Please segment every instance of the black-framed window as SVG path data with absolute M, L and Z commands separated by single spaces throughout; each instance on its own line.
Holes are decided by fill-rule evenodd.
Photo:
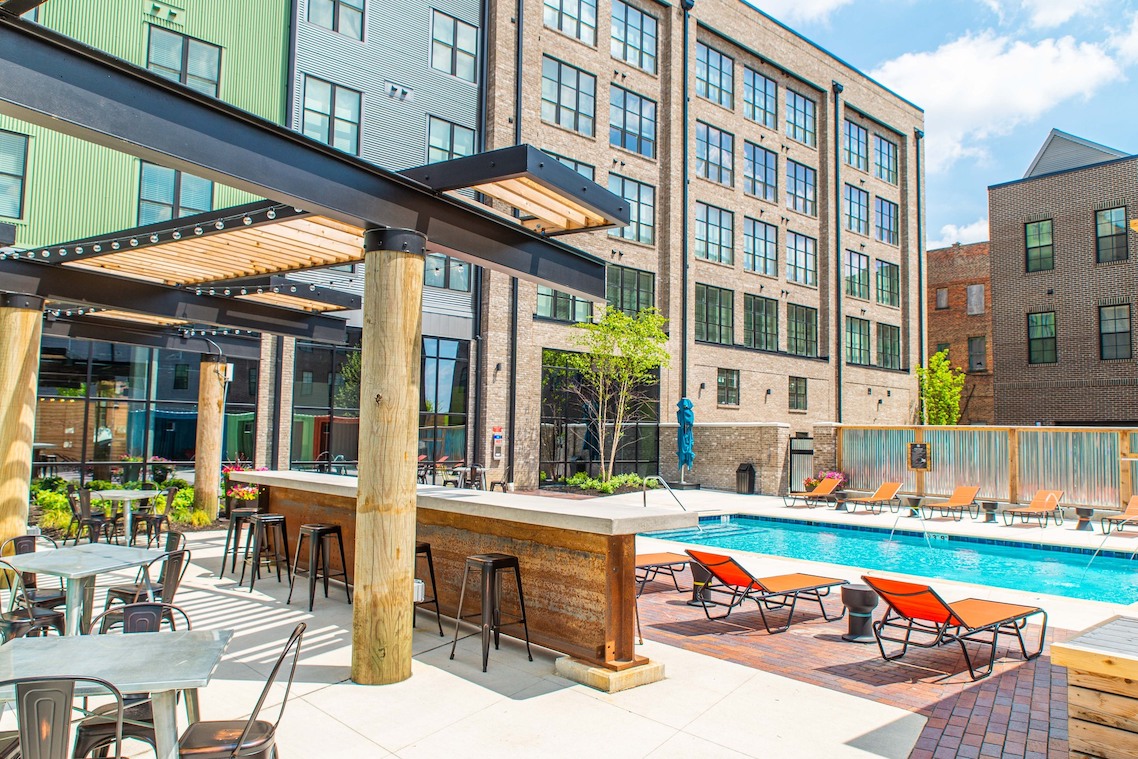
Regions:
M 618 309 L 633 317 L 643 309 L 655 306 L 655 276 L 653 272 L 640 270 L 609 263 L 606 270 L 606 293 L 608 306 Z
M 612 85 L 610 89 L 610 144 L 653 159 L 656 155 L 656 102 L 631 91 Z
M 936 349 L 936 353 L 945 352 L 947 357 L 951 347 L 951 343 L 938 343 Z
M 219 92 L 221 47 L 155 26 L 150 26 L 147 59 L 147 68 L 164 77 L 181 83 L 192 89 L 210 96 L 217 97 Z
M 869 193 L 859 188 L 846 184 L 844 191 L 844 200 L 846 220 L 846 229 L 864 235 L 869 235 Z
M 433 116 L 428 116 L 428 132 L 427 163 L 433 163 L 471 155 L 475 152 L 476 133 L 474 129 Z
M 541 317 L 567 322 L 586 322 L 592 320 L 593 312 L 593 305 L 591 301 L 576 296 L 539 285 L 537 289 L 537 301 L 536 314 Z
M 733 297 L 735 293 L 731 290 L 697 283 L 695 287 L 696 300 L 695 311 L 695 338 L 699 341 L 731 345 L 734 341 L 734 320 Z
M 1096 211 L 1096 260 L 1100 263 L 1124 260 L 1128 258 L 1128 253 L 1126 223 L 1126 211 L 1124 207 Z
M 431 66 L 435 69 L 472 83 L 477 80 L 478 32 L 477 27 L 440 11 L 432 10 L 432 33 Z
M 877 327 L 877 353 L 878 365 L 883 368 L 892 369 L 901 369 L 901 334 L 899 326 L 879 323 Z
M 768 150 L 745 140 L 744 163 L 744 191 L 749 194 L 771 202 L 777 202 L 777 156 L 775 152 Z
M 1027 314 L 1027 327 L 1029 348 L 1028 359 L 1029 364 L 1045 364 L 1057 362 L 1056 330 L 1055 312 L 1040 312 Z
M 787 303 L 787 350 L 790 354 L 809 357 L 818 357 L 817 309 L 797 304 Z
M 365 0 L 309 0 L 308 7 L 308 22 L 358 40 L 363 40 L 364 16 Z
M 893 202 L 877 196 L 875 200 L 876 230 L 876 238 L 881 241 L 893 245 L 899 245 L 899 209 L 897 204 Z
M 729 109 L 733 109 L 733 58 L 701 42 L 697 42 L 696 76 L 696 94 Z
M 613 57 L 631 64 L 652 74 L 657 71 L 658 21 L 656 17 L 619 0 L 612 0 L 612 15 L 611 53 Z
M 735 406 L 739 405 L 739 384 L 740 374 L 739 370 L 735 369 L 717 368 L 717 405 L 730 405 Z
M 696 139 L 696 175 L 727 186 L 733 186 L 733 153 L 734 137 L 731 133 L 724 131 L 704 122 L 697 122 Z
M 812 146 L 816 145 L 816 105 L 815 101 L 788 88 L 786 92 L 786 136 L 796 141 Z
M 900 285 L 899 266 L 889 262 L 878 260 L 876 264 L 876 272 L 877 302 L 889 306 L 900 306 Z
M 561 163 L 567 166 L 591 181 L 595 181 L 595 168 L 593 165 L 564 156 L 549 150 L 542 150 L 546 153 Z
M 949 308 L 948 289 L 946 288 L 937 288 L 935 291 L 935 308 L 938 310 L 945 310 Z
M 749 67 L 744 66 L 744 117 L 773 129 L 777 128 L 777 85 L 775 81 L 753 70 Z
M 1132 357 L 1130 304 L 1099 306 L 1100 356 L 1102 360 L 1119 359 L 1128 359 Z
M 778 351 L 778 320 L 779 302 L 774 299 L 745 293 L 744 300 L 744 345 L 751 348 L 773 351 Z
M 470 342 L 463 340 L 424 337 L 422 344 L 421 390 L 418 453 L 427 455 L 427 460 L 436 461 L 444 455 L 452 462 L 465 461 L 467 453 L 467 433 L 468 395 L 470 387 Z
M 471 264 L 440 253 L 430 253 L 425 258 L 425 266 L 424 285 L 439 288 L 463 292 L 469 292 L 471 287 Z
M 807 378 L 791 376 L 788 377 L 788 410 L 804 411 L 808 410 L 807 395 Z
M 137 219 L 140 227 L 213 210 L 213 182 L 176 170 L 141 161 L 139 201 Z
M 879 178 L 892 184 L 898 184 L 898 148 L 896 143 L 880 135 L 874 134 L 875 162 L 875 175 Z
M 870 296 L 869 256 L 859 252 L 847 249 L 845 264 L 845 293 L 854 298 L 868 300 Z
M 597 9 L 596 0 L 544 0 L 544 22 L 547 27 L 558 30 L 582 41 L 591 46 L 596 43 Z
M 650 245 L 654 244 L 655 216 L 655 187 L 620 175 L 609 173 L 608 189 L 629 203 L 630 221 L 627 226 L 615 228 L 609 231 L 610 236 L 617 237 Z
M 1054 269 L 1053 223 L 1050 219 L 1025 224 L 1026 271 L 1031 272 L 1049 270 Z
M 309 75 L 304 75 L 303 125 L 302 132 L 307 136 L 351 154 L 359 154 L 361 110 L 362 106 L 362 93 Z
M 749 217 L 744 217 L 744 269 L 773 277 L 778 277 L 778 227 Z
M 870 365 L 870 321 L 847 315 L 846 320 L 846 362 L 850 364 L 863 365 Z
M 868 130 L 858 124 L 847 119 L 844 124 L 845 130 L 845 144 L 844 148 L 845 162 L 852 167 L 868 172 L 869 164 L 869 139 Z
M 817 285 L 817 243 L 814 238 L 798 233 L 788 231 L 786 235 L 787 239 L 787 281 L 808 285 Z
M 23 213 L 29 139 L 26 135 L 0 130 L 0 217 L 21 218 Z
M 968 338 L 968 372 L 982 372 L 986 371 L 986 336 L 973 336 Z
M 733 226 L 734 212 L 701 202 L 696 202 L 695 258 L 727 264 L 734 264 L 733 235 Z
M 174 366 L 172 390 L 189 390 L 190 367 L 188 363 L 176 363 Z
M 786 193 L 788 208 L 810 216 L 817 216 L 816 191 L 816 173 L 814 169 L 789 159 L 786 161 L 787 187 Z
M 548 56 L 543 56 L 541 117 L 545 121 L 590 136 L 594 135 L 596 76 Z

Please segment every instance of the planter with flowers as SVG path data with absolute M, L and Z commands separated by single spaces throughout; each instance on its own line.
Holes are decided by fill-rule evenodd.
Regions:
M 165 458 L 158 456 L 153 456 L 149 458 L 151 476 L 154 482 L 161 484 L 165 482 L 169 477 L 173 470 L 172 462 Z
M 815 476 L 809 476 L 804 479 L 804 486 L 807 491 L 811 491 L 824 480 L 830 478 L 836 478 L 840 481 L 833 492 L 836 496 L 843 493 L 845 488 L 849 483 L 849 477 L 846 473 L 839 471 L 821 471 Z
M 256 468 L 240 464 L 224 465 L 222 470 L 223 478 L 223 486 L 225 494 L 225 512 L 223 516 L 228 518 L 232 508 L 247 508 L 256 506 L 260 496 L 259 486 L 241 483 L 230 483 L 229 476 L 230 472 L 247 471 L 266 471 L 265 467 Z
M 139 481 L 141 478 L 143 457 L 139 456 L 124 454 L 119 457 L 120 465 L 117 469 L 121 471 L 121 482 L 123 483 Z

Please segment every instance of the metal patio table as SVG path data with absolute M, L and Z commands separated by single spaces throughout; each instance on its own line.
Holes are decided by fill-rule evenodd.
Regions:
M 62 676 L 83 676 L 105 679 L 124 693 L 150 692 L 151 696 L 158 759 L 178 759 L 178 732 L 176 714 L 176 692 L 185 691 L 190 722 L 200 719 L 196 689 L 207 686 L 232 636 L 232 630 L 186 631 L 64 637 L 28 637 L 12 640 L 0 647 L 0 680 L 29 677 Z M 106 692 L 89 684 L 77 684 L 75 696 L 102 696 Z M 0 702 L 14 701 L 14 690 L 0 688 Z
M 96 575 L 108 572 L 142 566 L 166 554 L 161 550 L 130 547 L 104 543 L 89 543 L 82 545 L 4 557 L 4 561 L 20 572 L 43 574 L 60 577 L 66 581 L 66 595 L 65 618 L 67 635 L 80 635 L 90 624 Z
M 124 521 L 124 532 L 127 543 L 131 543 L 133 539 L 132 518 L 132 506 L 134 502 L 157 497 L 163 491 L 149 490 L 132 490 L 120 489 L 115 490 L 91 491 L 91 499 L 115 501 L 123 503 Z

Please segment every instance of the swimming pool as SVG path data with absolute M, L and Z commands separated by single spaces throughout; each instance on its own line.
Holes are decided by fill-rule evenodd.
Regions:
M 1138 560 L 1129 560 L 1129 554 L 1107 553 L 1096 556 L 1092 563 L 1090 553 L 1073 550 L 1048 550 L 960 536 L 930 535 L 930 547 L 921 533 L 898 530 L 890 540 L 889 530 L 851 526 L 814 524 L 767 517 L 736 515 L 700 518 L 702 532 L 695 529 L 650 533 L 645 536 L 733 550 L 738 550 L 887 571 L 1092 600 L 1126 604 L 1138 602 Z

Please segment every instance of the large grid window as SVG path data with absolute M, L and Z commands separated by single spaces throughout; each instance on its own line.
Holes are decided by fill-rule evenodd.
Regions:
M 768 150 L 745 140 L 744 163 L 744 191 L 749 194 L 771 202 L 777 202 L 777 156 L 775 152 Z
M 1100 347 L 1100 355 L 1103 360 L 1116 359 L 1127 359 L 1132 358 L 1130 308 L 1129 304 L 1105 306 L 1099 307 Z
M 870 290 L 869 257 L 856 251 L 847 250 L 845 265 L 845 293 L 851 297 L 868 300 L 870 296 Z
M 596 77 L 588 73 L 545 55 L 543 59 L 541 116 L 544 121 L 590 136 L 594 135 Z
M 23 215 L 23 203 L 28 151 L 28 138 L 24 135 L 0 130 L 0 217 L 19 218 Z
M 359 144 L 362 94 L 357 91 L 306 75 L 304 79 L 303 134 L 351 154 L 359 154 Z
M 731 345 L 734 341 L 733 331 L 734 323 L 733 294 L 732 290 L 696 283 L 695 338 L 699 341 Z
M 894 245 L 899 245 L 899 210 L 897 204 L 878 196 L 875 200 L 876 224 L 876 239 Z
M 433 12 L 431 66 L 435 69 L 472 83 L 476 81 L 478 41 L 477 27 L 436 10 Z
M 610 144 L 620 147 L 650 158 L 655 158 L 656 136 L 656 102 L 640 95 L 614 85 L 610 89 Z
M 654 187 L 610 172 L 608 184 L 608 190 L 623 198 L 629 203 L 630 221 L 627 226 L 610 229 L 609 235 L 646 244 L 654 244 Z
M 607 265 L 607 304 L 632 316 L 647 308 L 653 307 L 655 303 L 655 274 L 651 272 L 611 264 Z
M 846 184 L 844 194 L 844 200 L 846 220 L 846 229 L 864 235 L 869 235 L 869 193 L 859 188 Z
M 595 181 L 595 168 L 593 165 L 586 163 L 561 155 L 549 150 L 542 150 L 546 153 L 561 163 L 567 166 L 591 181 Z
M 847 119 L 844 124 L 845 130 L 845 162 L 852 167 L 868 172 L 869 164 L 869 146 L 868 131 L 863 127 Z
M 697 42 L 696 91 L 698 95 L 729 109 L 733 109 L 733 59 L 728 56 L 701 42 Z
M 968 337 L 968 372 L 982 372 L 986 371 L 986 337 L 982 336 Z
M 733 149 L 734 139 L 733 135 L 703 122 L 697 122 L 696 139 L 696 174 L 715 182 L 729 186 L 733 186 Z
M 1096 211 L 1096 241 L 1097 259 L 1099 263 L 1123 260 L 1128 258 L 1126 223 L 1126 211 L 1125 207 Z
M 1027 323 L 1029 349 L 1028 360 L 1029 364 L 1037 364 L 1056 363 L 1057 358 L 1055 312 L 1041 312 L 1028 314 Z
M 475 148 L 475 133 L 473 129 L 432 116 L 428 120 L 428 149 L 427 162 L 432 163 L 472 155 Z
M 594 45 L 596 41 L 597 7 L 596 0 L 544 0 L 544 25 L 574 37 L 590 45 Z
M 899 326 L 878 323 L 877 328 L 877 349 L 878 365 L 883 368 L 890 369 L 901 369 L 901 338 Z
M 1054 269 L 1054 253 L 1052 231 L 1052 219 L 1035 222 L 1025 224 L 1026 271 L 1030 272 Z
M 138 216 L 138 225 L 143 226 L 210 211 L 213 207 L 213 185 L 211 181 L 178 171 L 146 162 L 141 162 Z
M 787 350 L 790 354 L 809 357 L 817 357 L 818 353 L 817 324 L 817 309 L 792 303 L 787 303 L 787 319 L 788 337 Z
M 787 208 L 812 216 L 817 215 L 816 196 L 816 173 L 814 169 L 791 160 L 786 160 L 787 186 Z
M 876 272 L 877 302 L 889 306 L 900 306 L 900 287 L 899 266 L 889 262 L 878 260 L 876 264 Z
M 779 302 L 774 299 L 748 294 L 744 295 L 744 344 L 748 347 L 771 351 L 778 351 L 778 318 Z
M 696 237 L 695 256 L 699 258 L 729 265 L 734 263 L 733 250 L 733 212 L 697 201 L 696 208 Z
M 874 138 L 875 162 L 875 175 L 879 178 L 892 184 L 898 184 L 898 149 L 897 144 L 875 133 Z
M 149 29 L 149 42 L 147 68 L 164 77 L 181 83 L 203 94 L 217 97 L 219 88 L 221 53 L 220 47 L 152 25 Z
M 787 281 L 808 285 L 817 285 L 817 256 L 816 252 L 817 244 L 815 239 L 795 232 L 787 232 Z
M 612 0 L 612 22 L 611 53 L 613 57 L 631 64 L 655 75 L 657 68 L 657 56 L 658 22 L 656 17 L 638 9 L 620 0 Z
M 807 410 L 807 378 L 790 376 L 788 378 L 788 393 L 789 399 L 788 408 L 791 410 L 803 411 Z
M 471 287 L 471 264 L 462 261 L 440 253 L 432 253 L 425 256 L 424 285 L 439 288 L 465 292 L 469 292 Z
M 786 93 L 786 135 L 796 141 L 812 146 L 816 145 L 816 105 L 815 101 L 787 88 Z
M 846 317 L 846 360 L 848 364 L 865 365 L 870 365 L 870 321 L 850 316 Z
M 778 228 L 774 225 L 759 221 L 745 216 L 744 221 L 744 269 L 773 277 L 778 277 Z
M 537 289 L 537 303 L 536 314 L 541 317 L 568 322 L 587 322 L 592 320 L 593 312 L 593 306 L 591 301 L 543 286 L 539 285 Z
M 717 405 L 739 405 L 739 370 L 733 369 L 717 368 Z
M 777 85 L 775 81 L 745 66 L 744 71 L 744 117 L 773 129 L 777 128 Z
M 308 21 L 314 24 L 358 40 L 363 40 L 364 12 L 365 0 L 309 0 L 308 7 Z

